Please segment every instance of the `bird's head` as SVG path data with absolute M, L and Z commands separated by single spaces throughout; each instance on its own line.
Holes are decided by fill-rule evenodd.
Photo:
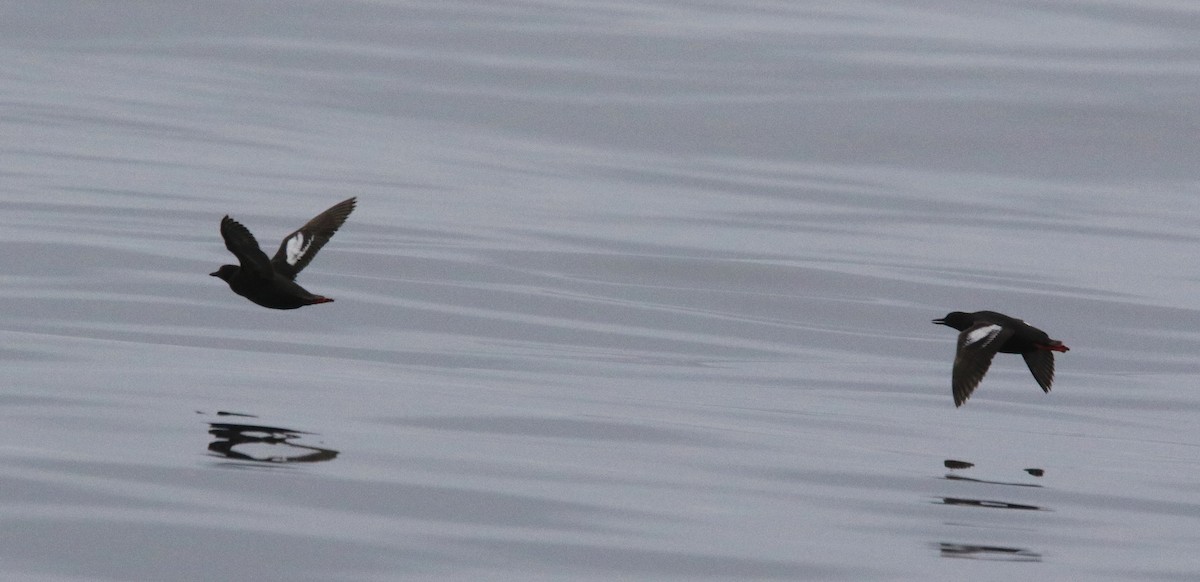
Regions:
M 957 311 L 948 313 L 944 318 L 931 320 L 935 324 L 945 325 L 961 331 L 965 330 L 972 326 L 973 324 L 970 314 L 964 312 Z
M 210 276 L 217 277 L 227 282 L 228 282 L 235 276 L 239 269 L 239 267 L 234 265 L 222 265 L 216 272 L 210 273 Z

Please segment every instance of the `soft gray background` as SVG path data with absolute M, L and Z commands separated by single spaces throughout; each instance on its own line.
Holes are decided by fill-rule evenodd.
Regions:
M 1129 1 L 891 2 L 403 1 L 111 2 L 16 0 L 0 3 L 0 415 L 8 437 L 0 448 L 0 579 L 21 581 L 402 580 L 1190 580 L 1200 576 L 1200 279 L 1198 275 L 1200 10 L 1191 3 Z M 229 259 L 216 228 L 226 212 L 244 222 L 267 247 L 317 212 L 353 194 L 361 205 L 300 281 L 337 302 L 287 313 L 258 308 L 206 275 Z M 1066 342 L 1054 392 L 1042 395 L 1018 356 L 1001 356 L 969 404 L 956 411 L 948 391 L 955 332 L 928 322 L 950 310 L 992 309 L 1025 318 Z M 208 452 L 213 421 L 305 430 L 293 444 L 339 451 L 332 461 L 302 464 L 240 463 Z M 313 449 L 262 445 L 245 453 L 289 458 Z M 946 458 L 977 464 L 953 475 L 942 466 Z

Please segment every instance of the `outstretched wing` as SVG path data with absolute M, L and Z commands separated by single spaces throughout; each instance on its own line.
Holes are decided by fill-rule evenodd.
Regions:
M 220 224 L 220 231 L 228 250 L 237 257 L 242 269 L 262 277 L 272 277 L 272 264 L 259 246 L 254 236 L 240 223 L 226 214 Z
M 1015 332 L 1010 328 L 1005 328 L 997 324 L 984 322 L 971 327 L 960 333 L 952 375 L 952 390 L 956 407 L 961 406 L 966 401 L 985 375 L 997 351 Z
M 302 227 L 284 238 L 277 252 L 270 262 L 276 272 L 291 280 L 305 267 L 341 226 L 355 207 L 356 198 L 352 197 L 335 205 L 312 219 Z
M 1027 365 L 1041 388 L 1047 393 L 1050 391 L 1054 376 L 1054 356 L 1050 350 L 1037 350 L 1023 353 L 1022 355 Z

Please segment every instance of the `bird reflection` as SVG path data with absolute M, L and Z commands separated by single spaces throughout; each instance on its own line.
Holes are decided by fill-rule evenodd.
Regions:
M 949 543 L 939 543 L 942 557 L 965 558 L 1008 561 L 1032 562 L 1041 561 L 1041 554 L 1024 549 L 1008 547 Z
M 340 452 L 335 450 L 301 444 L 294 441 L 310 433 L 290 429 L 257 425 L 222 423 L 209 423 L 209 434 L 215 438 L 207 447 L 212 454 L 236 460 L 277 464 L 322 462 L 334 459 Z M 245 452 L 245 445 L 264 446 L 272 447 L 276 454 L 257 455 Z M 240 446 L 243 450 L 234 450 Z
M 1034 505 L 1013 503 L 1009 502 L 989 500 L 949 497 L 941 497 L 942 504 L 951 505 L 958 505 L 991 508 L 1027 510 L 1040 510 L 1044 508 Z
M 1014 482 L 987 480 L 963 476 L 955 473 L 947 473 L 944 479 L 955 481 L 962 481 L 1019 487 L 1025 487 L 1042 488 L 1041 484 Z M 943 462 L 945 467 L 953 471 L 967 469 L 974 467 L 974 463 L 958 460 L 948 459 Z M 1032 476 L 1041 477 L 1044 475 L 1044 470 L 1036 468 L 1027 468 L 1022 470 Z
M 1042 561 L 1042 554 L 1026 548 L 967 543 L 939 542 L 934 545 L 939 548 L 941 557 L 967 559 L 1032 562 Z M 945 474 L 945 480 L 961 483 L 953 486 L 957 489 L 972 488 L 976 485 L 988 485 L 987 491 L 994 493 L 998 491 L 993 485 L 1027 488 L 1028 495 L 1035 495 L 1041 484 L 987 480 L 963 476 L 959 472 L 971 469 L 976 465 L 972 462 L 947 458 L 942 464 L 952 472 Z M 1035 504 L 960 496 L 941 496 L 934 502 L 949 506 L 1043 512 L 1052 510 Z M 995 528 L 996 518 L 972 520 L 974 525 L 982 532 L 991 524 Z M 1036 477 L 1044 476 L 1044 470 L 1035 468 L 1026 468 L 1023 472 Z

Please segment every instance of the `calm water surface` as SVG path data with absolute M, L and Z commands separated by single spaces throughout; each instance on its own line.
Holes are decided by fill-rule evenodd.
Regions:
M 1173 2 L 528 2 L 218 2 L 96 3 L 38 0 L 0 6 L 0 364 L 0 414 L 9 436 L 0 448 L 0 578 L 31 581 L 390 580 L 1191 580 L 1200 577 L 1200 330 L 1198 90 L 1200 79 L 1200 8 Z M 356 195 L 360 207 L 300 279 L 337 302 L 284 313 L 255 307 L 206 274 L 229 260 L 216 228 L 226 212 L 246 224 L 267 248 L 324 207 Z M 1018 357 L 1001 355 L 968 405 L 955 410 L 949 391 L 955 333 L 928 320 L 955 310 L 994 309 L 1024 318 L 1068 343 L 1052 394 L 1042 394 Z

